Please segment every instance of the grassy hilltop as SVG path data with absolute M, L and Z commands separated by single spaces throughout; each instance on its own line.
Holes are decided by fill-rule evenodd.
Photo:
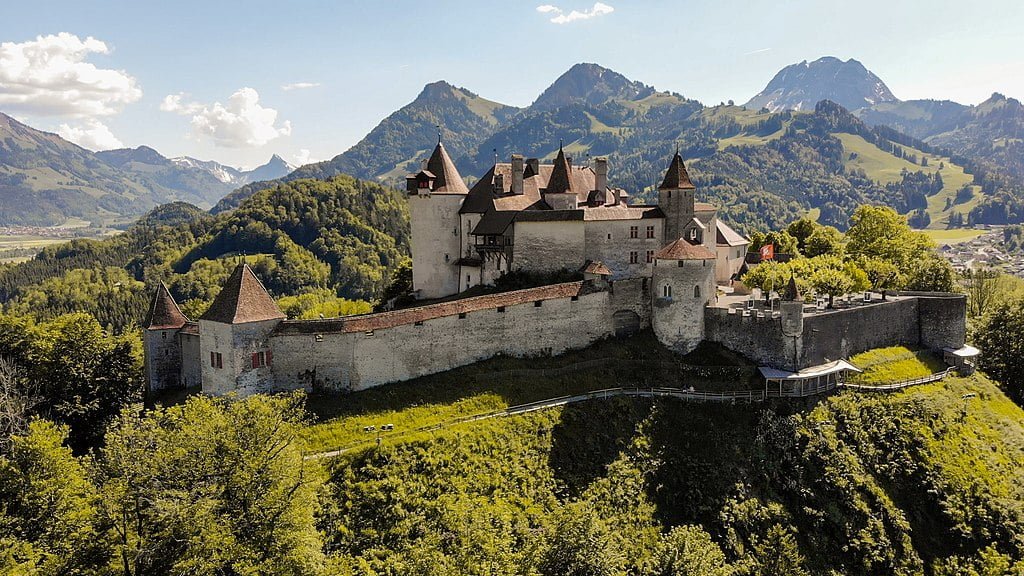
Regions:
M 334 561 L 359 573 L 428 574 L 549 573 L 552 566 L 589 566 L 573 574 L 726 574 L 709 568 L 720 563 L 745 574 L 1000 574 L 1024 553 L 1024 414 L 985 377 L 957 378 L 889 395 L 846 392 L 805 405 L 699 405 L 672 400 L 597 400 L 518 416 L 474 422 L 346 453 L 330 461 L 329 497 L 322 527 L 326 548 L 337 555 Z M 680 538 L 692 549 L 705 547 L 703 572 L 658 571 Z

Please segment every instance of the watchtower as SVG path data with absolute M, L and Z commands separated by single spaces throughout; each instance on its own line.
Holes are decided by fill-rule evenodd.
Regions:
M 716 254 L 701 244 L 694 244 L 681 237 L 654 254 L 652 324 L 655 334 L 663 344 L 675 351 L 684 354 L 693 350 L 704 338 L 705 307 L 716 299 L 715 268 Z
M 411 221 L 413 270 L 413 288 L 417 298 L 424 299 L 443 297 L 459 292 L 459 267 L 456 263 L 461 256 L 462 244 L 459 210 L 469 191 L 439 138 L 438 143 L 423 169 L 406 177 Z

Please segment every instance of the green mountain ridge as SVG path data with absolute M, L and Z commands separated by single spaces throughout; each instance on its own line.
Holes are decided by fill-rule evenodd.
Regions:
M 190 158 L 168 159 L 149 147 L 92 152 L 63 139 L 58 135 L 37 130 L 0 113 L 0 226 L 15 225 L 45 226 L 62 224 L 70 218 L 85 220 L 97 226 L 129 222 L 157 205 L 182 200 L 207 208 L 239 185 L 255 178 L 276 178 L 287 174 L 291 167 L 277 157 L 267 164 L 249 172 L 241 172 L 215 163 L 198 161 Z

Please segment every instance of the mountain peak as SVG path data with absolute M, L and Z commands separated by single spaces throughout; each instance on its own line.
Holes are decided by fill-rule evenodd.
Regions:
M 536 110 L 550 110 L 572 103 L 601 104 L 612 99 L 633 100 L 641 99 L 654 93 L 654 89 L 641 83 L 630 80 L 621 74 L 593 63 L 577 63 L 564 73 L 538 97 L 531 107 Z
M 769 83 L 764 90 L 747 102 L 746 106 L 750 108 L 767 108 L 772 111 L 787 109 L 799 110 L 813 109 L 816 103 L 822 100 L 831 100 L 850 110 L 854 110 L 885 102 L 899 102 L 882 80 L 872 73 L 860 62 L 852 58 L 845 61 L 833 56 L 825 56 L 811 62 L 804 61 L 783 68 Z

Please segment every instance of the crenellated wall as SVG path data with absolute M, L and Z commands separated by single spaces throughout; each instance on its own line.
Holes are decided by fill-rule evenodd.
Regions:
M 920 346 L 931 349 L 958 348 L 965 344 L 965 296 L 927 293 L 905 293 L 899 298 L 804 316 L 803 335 L 787 337 L 783 332 L 781 318 L 760 318 L 728 313 L 726 309 L 710 308 L 705 311 L 705 339 L 721 344 L 746 356 L 758 364 L 793 370 L 844 358 L 875 348 L 899 345 Z

